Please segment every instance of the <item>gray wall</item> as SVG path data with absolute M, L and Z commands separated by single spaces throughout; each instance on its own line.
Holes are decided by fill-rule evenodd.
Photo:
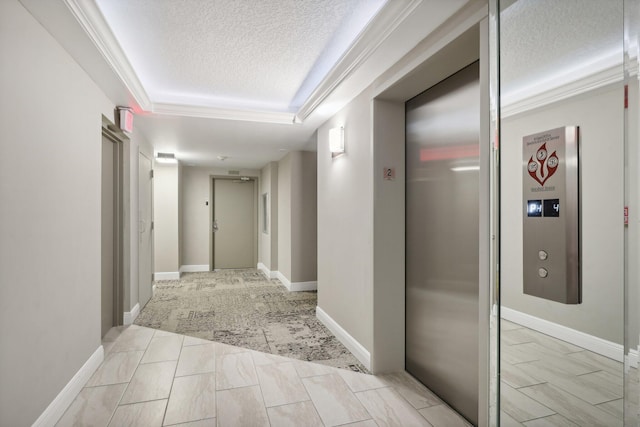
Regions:
M 369 351 L 373 350 L 373 291 L 372 286 L 373 264 L 373 172 L 371 135 L 372 131 L 371 102 L 371 90 L 362 93 L 343 109 L 318 129 L 317 165 L 318 181 L 317 193 L 318 207 L 317 232 L 318 246 L 318 306 Z M 345 139 L 345 154 L 332 158 L 328 145 L 328 135 L 330 128 L 344 125 Z
M 291 152 L 280 161 L 277 168 L 278 208 L 277 212 L 278 232 L 277 266 L 280 273 L 293 283 L 306 282 L 315 282 L 317 278 L 317 202 L 316 191 L 317 181 L 315 152 Z
M 377 372 L 394 371 L 404 368 L 405 356 L 405 175 L 405 107 L 404 103 L 375 100 L 373 104 L 374 126 L 374 247 L 374 314 L 373 334 L 372 369 Z M 395 180 L 384 180 L 383 171 L 387 166 L 395 168 L 396 176 Z
M 292 154 L 291 209 L 291 272 L 290 281 L 295 282 L 317 281 L 317 154 L 313 152 L 297 152 Z
M 0 125 L 2 129 L 0 165 L 0 351 L 0 426 L 30 426 L 40 415 L 89 358 L 100 347 L 101 167 L 101 115 L 112 118 L 114 106 L 67 53 L 16 0 L 0 1 Z
M 502 276 L 501 281 L 502 305 L 603 339 L 622 344 L 623 334 L 623 235 L 621 206 L 623 206 L 623 131 L 622 84 L 617 84 L 502 120 L 502 167 L 501 256 Z M 522 294 L 522 137 L 566 125 L 580 125 L 581 142 L 582 194 L 582 305 L 565 305 Z
M 210 207 L 206 202 L 211 203 L 210 196 L 210 178 L 208 170 L 202 168 L 184 167 L 182 192 L 184 196 L 181 208 L 183 212 L 183 221 L 182 225 L 183 233 L 182 243 L 183 265 L 210 265 L 210 256 L 209 251 L 211 227 L 209 223 Z
M 291 244 L 291 235 L 292 231 L 291 227 L 292 215 L 291 204 L 292 162 L 292 153 L 290 153 L 278 162 L 278 168 L 277 180 L 278 190 L 278 220 L 277 218 L 278 228 L 277 232 L 278 240 L 278 250 L 277 263 L 279 272 L 291 281 L 291 253 L 292 249 Z
M 271 271 L 277 271 L 278 267 L 278 166 L 278 162 L 271 162 L 261 170 L 260 177 L 259 208 L 259 246 L 258 261 Z M 267 233 L 263 233 L 263 214 L 262 197 L 263 193 L 268 195 L 268 202 Z
M 180 199 L 179 195 L 180 187 L 179 183 L 180 169 L 179 164 L 164 164 L 156 162 L 154 166 L 154 193 L 153 197 L 154 211 L 154 269 L 155 273 L 172 272 L 178 272 L 180 267 L 180 217 L 179 213 L 180 207 L 179 203 Z

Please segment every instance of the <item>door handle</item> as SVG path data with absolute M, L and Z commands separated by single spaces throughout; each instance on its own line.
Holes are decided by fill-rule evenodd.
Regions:
M 214 233 L 218 231 L 219 229 L 218 225 L 217 220 L 214 220 L 212 227 L 212 229 Z

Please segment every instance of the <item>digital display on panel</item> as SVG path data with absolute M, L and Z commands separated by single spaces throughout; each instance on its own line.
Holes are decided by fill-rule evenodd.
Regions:
M 543 211 L 543 209 L 542 200 L 528 200 L 527 205 L 527 216 L 530 217 L 542 217 Z
M 559 199 L 545 199 L 543 202 L 543 209 L 545 217 L 559 217 L 560 211 L 560 206 Z

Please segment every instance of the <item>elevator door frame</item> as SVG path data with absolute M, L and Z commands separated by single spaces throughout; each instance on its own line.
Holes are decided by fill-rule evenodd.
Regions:
M 123 166 L 124 162 L 124 142 L 128 140 L 124 135 L 114 130 L 115 126 L 104 117 L 101 130 L 101 145 L 103 139 L 111 141 L 114 145 L 113 183 L 114 187 L 113 226 L 113 249 L 112 253 L 113 267 L 112 318 L 112 326 L 119 326 L 123 324 L 124 310 L 124 268 L 125 264 L 124 255 L 124 192 L 123 184 L 124 178 Z M 109 331 L 101 331 L 102 335 Z M 101 310 L 104 309 L 101 302 Z M 103 285 L 101 280 L 101 290 Z
M 407 182 L 405 202 L 406 206 L 405 212 L 406 224 L 405 248 L 407 261 L 405 265 L 406 289 L 405 330 L 406 338 L 406 370 L 423 382 L 452 406 L 474 423 L 478 423 L 478 363 L 476 350 L 480 339 L 478 316 L 480 291 L 479 286 L 479 264 L 478 251 L 470 251 L 467 255 L 472 262 L 475 258 L 476 265 L 462 282 L 456 283 L 452 281 L 444 288 L 438 288 L 438 281 L 445 283 L 443 279 L 455 279 L 451 269 L 444 277 L 436 277 L 434 273 L 420 278 L 422 286 L 411 285 L 410 280 L 413 275 L 409 269 L 417 265 L 410 261 L 411 255 L 410 247 L 413 229 L 408 229 L 411 224 L 410 215 L 410 194 L 417 184 L 411 186 L 409 180 L 411 169 L 408 161 L 411 150 L 411 138 L 407 135 L 405 144 Z M 476 97 L 475 102 L 478 106 L 477 126 L 471 130 L 478 132 L 477 148 L 473 158 L 480 164 L 480 138 L 481 96 L 479 61 L 477 61 L 447 77 L 407 102 L 406 125 L 407 133 L 411 123 L 409 122 L 410 102 L 415 99 L 428 99 L 440 92 L 444 94 L 425 102 L 418 100 L 416 109 L 433 107 L 434 99 L 455 99 L 455 93 L 462 88 L 471 87 L 471 95 Z M 430 349 L 430 357 L 417 361 L 416 356 L 417 348 L 426 336 L 428 328 L 424 322 L 430 323 L 434 321 L 449 325 L 441 330 L 447 333 L 439 348 L 445 345 L 449 348 L 448 354 Z M 416 292 L 418 287 L 429 297 L 425 298 L 423 308 L 434 302 L 435 297 L 443 300 L 436 306 L 440 307 L 455 296 L 466 295 L 471 297 L 471 302 L 460 298 L 452 304 L 454 309 L 460 310 L 462 316 L 455 316 L 446 322 L 445 312 L 441 310 L 439 318 L 433 319 L 433 309 L 428 313 L 421 311 L 415 306 L 417 297 L 410 295 L 410 291 Z M 477 198 L 477 215 L 471 215 L 478 218 L 478 226 L 467 231 L 479 242 L 480 198 L 480 187 L 475 188 L 471 187 Z M 453 387 L 460 381 L 451 381 L 451 377 L 461 375 L 461 366 L 466 366 L 471 379 L 457 390 Z M 450 341 L 455 337 L 461 338 L 464 333 L 469 334 L 470 345 L 466 345 L 469 351 L 455 352 L 455 347 L 465 347 L 464 344 Z M 475 328 L 475 333 L 463 330 L 453 333 L 452 328 L 461 319 L 466 319 L 465 330 L 470 326 Z M 440 179 L 445 172 L 450 174 L 449 183 L 453 182 L 460 174 L 447 171 L 438 171 Z M 428 338 L 434 341 L 438 338 L 434 335 L 435 328 L 431 328 L 431 334 Z M 458 188 L 456 193 L 449 200 L 455 200 L 463 189 Z M 432 188 L 426 191 L 432 192 L 439 190 L 432 184 Z M 461 357 L 459 353 L 472 355 L 466 358 Z M 429 209 L 426 202 L 421 211 Z M 452 262 L 456 256 L 451 255 L 448 259 Z M 440 112 L 430 115 L 439 118 Z M 419 200 L 422 195 L 417 195 L 413 201 Z M 442 203 L 442 198 L 438 198 L 438 202 Z M 457 369 L 454 360 L 459 363 Z M 464 316 L 471 309 L 470 315 Z M 454 138 L 448 134 L 446 138 Z M 430 217 L 431 221 L 438 218 Z M 430 135 L 430 140 L 436 138 Z M 425 326 L 420 329 L 415 326 Z M 443 167 L 439 163 L 436 167 Z M 446 299 L 441 296 L 447 294 Z M 467 176 L 467 185 L 470 183 Z M 425 137 L 426 133 L 419 136 Z M 449 233 L 448 240 L 452 237 Z M 455 291 L 453 286 L 458 286 Z

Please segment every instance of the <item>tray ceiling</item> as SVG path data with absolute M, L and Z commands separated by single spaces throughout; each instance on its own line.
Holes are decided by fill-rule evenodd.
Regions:
M 67 4 L 97 46 L 128 86 L 142 110 L 158 113 L 283 123 L 301 122 L 348 73 L 367 57 L 415 4 L 407 1 L 367 0 L 275 0 L 266 2 L 251 0 L 186 0 L 168 1 L 146 0 L 66 0 Z

